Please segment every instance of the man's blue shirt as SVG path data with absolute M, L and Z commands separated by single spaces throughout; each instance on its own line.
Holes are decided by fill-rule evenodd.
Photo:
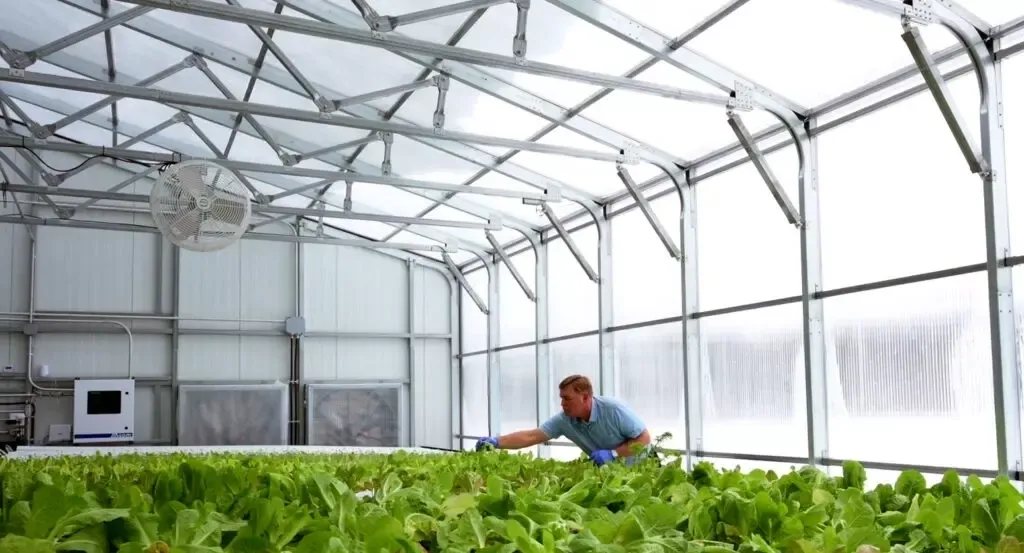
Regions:
M 594 395 L 590 421 L 585 421 L 567 416 L 564 412 L 560 412 L 541 424 L 540 428 L 547 436 L 550 441 L 563 436 L 574 443 L 589 455 L 596 450 L 608 450 L 616 448 L 626 441 L 638 438 L 645 429 L 645 425 L 634 411 L 628 406 L 614 398 Z

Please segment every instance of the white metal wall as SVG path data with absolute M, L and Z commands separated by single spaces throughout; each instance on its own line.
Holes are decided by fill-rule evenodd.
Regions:
M 303 382 L 400 382 L 409 387 L 411 439 L 417 445 L 452 447 L 452 285 L 446 275 L 413 261 L 405 254 L 330 245 L 296 243 L 247 240 L 216 253 L 177 252 L 160 234 L 43 226 L 31 227 L 37 241 L 34 286 L 31 277 L 31 238 L 23 225 L 0 224 L 0 309 L 9 317 L 25 319 L 33 289 L 37 316 L 78 318 L 90 314 L 90 323 L 44 323 L 32 341 L 31 355 L 20 322 L 5 322 L 0 337 L 0 364 L 13 364 L 16 373 L 1 376 L 6 390 L 24 392 L 26 367 L 49 366 L 49 380 L 35 379 L 38 386 L 69 386 L 68 379 L 127 376 L 138 377 L 137 434 L 140 441 L 167 442 L 172 439 L 171 379 L 176 365 L 178 383 L 283 382 L 289 379 L 289 337 L 283 332 L 286 317 L 304 316 L 307 335 L 301 340 Z M 72 422 L 70 396 L 38 398 L 35 441 L 42 441 L 50 424 Z M 107 190 L 132 174 L 108 165 L 97 165 L 61 186 Z M 149 215 L 90 210 L 76 214 L 75 220 L 149 224 Z M 69 168 L 81 163 L 82 157 L 52 153 L 44 158 L 52 167 Z M 41 217 L 53 216 L 49 208 L 33 197 L 31 205 L 21 205 Z M 95 322 L 99 317 L 126 324 L 133 334 L 130 362 L 127 333 L 115 324 Z M 148 194 L 150 182 L 140 182 L 122 191 Z M 173 317 L 178 304 L 178 351 L 173 351 Z M 269 225 L 259 231 L 291 234 L 285 225 Z M 16 162 L 33 180 L 38 178 L 24 159 Z M 10 200 L 2 213 L 18 213 Z M 22 180 L 9 171 L 12 183 Z

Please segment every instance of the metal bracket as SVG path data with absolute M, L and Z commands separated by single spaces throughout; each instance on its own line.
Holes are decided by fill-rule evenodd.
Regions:
M 755 98 L 755 91 L 753 87 L 746 83 L 741 81 L 736 81 L 734 86 L 735 94 L 728 100 L 728 108 L 733 109 L 737 109 L 743 111 L 751 111 L 756 107 Z
M 74 217 L 76 211 L 74 207 L 57 206 L 54 210 L 55 214 L 62 220 L 68 220 Z
M 394 139 L 394 136 L 392 132 L 381 132 L 381 137 L 384 144 L 384 153 L 381 168 L 382 176 L 389 176 L 392 172 L 392 165 L 391 161 L 392 147 Z
M 517 7 L 517 15 L 516 32 L 513 41 L 513 55 L 518 65 L 525 65 L 525 58 L 527 51 L 527 28 L 528 14 L 531 3 L 531 0 L 514 0 Z
M 634 165 L 638 164 L 640 160 L 639 147 L 635 142 L 626 142 L 620 150 L 616 162 L 617 164 Z
M 4 44 L 0 42 L 0 57 L 13 69 L 24 69 L 29 67 L 37 61 L 34 55 L 30 53 L 15 49 L 11 49 Z
M 345 195 L 343 202 L 343 211 L 352 211 L 352 195 L 353 181 L 346 181 L 345 184 L 346 184 Z
M 336 107 L 334 102 L 322 95 L 318 95 L 314 98 L 314 102 L 320 112 L 330 112 L 335 111 Z
M 933 0 L 914 0 L 910 3 L 904 3 L 903 8 L 903 15 L 910 20 L 922 25 L 928 25 L 935 22 L 935 17 L 933 5 Z
M 445 114 L 446 99 L 450 84 L 450 79 L 447 75 L 439 74 L 432 77 L 433 81 L 438 90 L 437 104 L 433 118 L 433 125 L 436 130 L 444 127 L 446 117 Z

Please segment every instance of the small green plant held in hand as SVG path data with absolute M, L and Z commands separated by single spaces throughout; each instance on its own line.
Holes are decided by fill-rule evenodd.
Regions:
M 666 462 L 610 463 L 600 468 L 587 461 L 568 463 L 513 454 L 481 455 L 468 452 L 425 454 L 398 452 L 388 455 L 138 455 L 6 460 L 0 467 L 0 553 L 380 553 L 587 553 L 1024 553 L 1024 500 L 1013 484 L 1004 477 L 990 483 L 949 473 L 931 487 L 917 471 L 904 471 L 895 482 L 866 489 L 866 470 L 858 462 L 845 462 L 838 477 L 807 466 L 789 472 L 722 470 L 704 461 L 685 471 L 679 458 Z M 649 450 L 657 454 L 676 454 L 660 445 L 672 436 L 661 435 Z

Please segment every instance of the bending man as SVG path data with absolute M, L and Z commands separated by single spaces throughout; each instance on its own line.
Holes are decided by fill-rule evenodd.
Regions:
M 600 466 L 618 457 L 632 457 L 632 444 L 640 444 L 646 447 L 650 444 L 650 435 L 645 425 L 631 408 L 614 398 L 594 395 L 591 381 L 583 375 L 573 375 L 562 380 L 559 385 L 562 411 L 546 421 L 537 429 L 519 431 L 496 437 L 481 438 L 475 447 L 479 450 L 488 443 L 499 449 L 522 449 L 564 436 L 586 452 L 594 463 Z

